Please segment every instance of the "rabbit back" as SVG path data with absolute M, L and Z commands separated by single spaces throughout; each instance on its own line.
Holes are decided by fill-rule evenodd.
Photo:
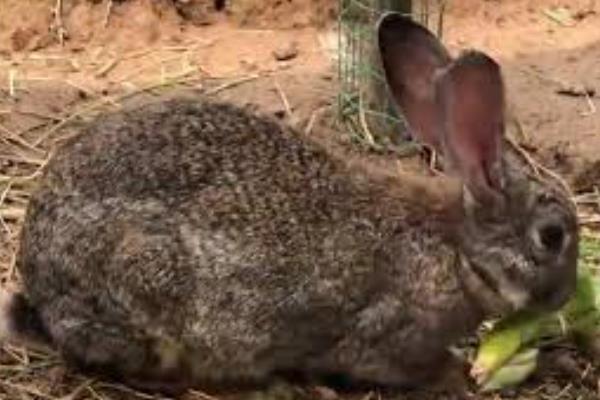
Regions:
M 59 348 L 85 366 L 106 366 L 125 375 L 164 375 L 166 371 L 183 371 L 213 382 L 242 377 L 260 379 L 276 369 L 296 368 L 328 349 L 354 328 L 356 313 L 394 287 L 395 296 L 409 303 L 411 295 L 401 293 L 403 275 L 390 282 L 391 265 L 376 258 L 383 245 L 407 221 L 402 203 L 387 201 L 389 186 L 367 174 L 351 173 L 346 165 L 323 148 L 276 123 L 225 104 L 192 102 L 180 99 L 105 116 L 91 126 L 89 131 L 68 142 L 49 164 L 40 188 L 31 202 L 23 235 L 19 267 L 24 278 L 25 293 Z

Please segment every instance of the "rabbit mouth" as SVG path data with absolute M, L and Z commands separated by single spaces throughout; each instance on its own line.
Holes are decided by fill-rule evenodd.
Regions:
M 565 305 L 575 291 L 576 287 L 576 278 L 565 277 L 565 278 L 548 283 L 542 288 L 534 291 L 534 307 L 543 312 L 554 311 Z

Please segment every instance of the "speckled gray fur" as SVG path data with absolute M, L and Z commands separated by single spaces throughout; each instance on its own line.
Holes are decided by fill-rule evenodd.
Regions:
M 357 379 L 396 385 L 412 384 L 444 355 L 444 348 L 476 326 L 484 312 L 464 294 L 454 268 L 458 251 L 445 235 L 450 229 L 423 198 L 406 199 L 402 181 L 385 174 L 368 174 L 328 154 L 323 147 L 276 123 L 223 104 L 174 100 L 102 117 L 85 132 L 64 146 L 50 163 L 30 206 L 23 234 L 19 264 L 28 301 L 39 312 L 55 346 L 78 365 L 113 371 L 119 376 L 169 380 L 183 378 L 195 383 L 262 379 L 279 370 L 296 369 L 325 373 L 344 372 Z
M 349 167 L 292 131 L 228 105 L 175 100 L 101 118 L 86 132 L 63 147 L 48 167 L 40 188 L 31 202 L 22 242 L 19 267 L 30 303 L 38 309 L 57 347 L 84 364 L 111 363 L 124 374 L 149 373 L 156 363 L 153 345 L 162 341 L 182 346 L 180 362 L 190 363 L 198 380 L 262 378 L 275 370 L 303 367 L 335 371 L 355 370 L 359 378 L 395 383 L 403 381 L 403 370 L 411 364 L 428 361 L 422 346 L 431 347 L 434 358 L 449 340 L 473 326 L 477 319 L 462 295 L 452 269 L 454 251 L 444 243 L 435 220 L 410 220 L 403 203 L 395 203 L 388 176 L 376 179 L 349 172 Z M 440 328 L 450 333 L 439 336 Z

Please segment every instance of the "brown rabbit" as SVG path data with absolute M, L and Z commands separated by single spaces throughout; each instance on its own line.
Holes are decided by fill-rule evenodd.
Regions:
M 449 346 L 474 331 L 483 318 L 513 310 L 558 308 L 574 290 L 579 229 L 574 209 L 558 182 L 532 173 L 516 154 L 503 150 L 503 86 L 499 65 L 481 52 L 469 52 L 451 62 L 442 47 L 427 30 L 401 15 L 387 14 L 378 26 L 382 53 L 391 88 L 413 127 L 436 138 L 455 175 L 437 179 L 402 176 L 341 158 L 321 144 L 271 120 L 225 104 L 177 99 L 102 116 L 82 134 L 66 143 L 49 162 L 27 212 L 17 264 L 24 283 L 22 291 L 4 296 L 3 321 L 7 338 L 43 342 L 55 348 L 73 365 L 149 389 L 184 388 L 197 385 L 268 381 L 277 374 L 295 371 L 311 377 L 342 376 L 356 382 L 402 388 L 424 385 L 439 374 Z

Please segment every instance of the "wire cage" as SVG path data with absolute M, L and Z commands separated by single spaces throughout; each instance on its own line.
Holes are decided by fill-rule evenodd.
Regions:
M 387 90 L 383 72 L 376 52 L 375 27 L 377 21 L 384 12 L 395 11 L 408 15 L 426 26 L 440 38 L 443 30 L 443 14 L 446 0 L 339 0 L 339 20 L 338 43 L 339 83 L 338 106 L 339 118 L 345 129 L 354 139 L 377 149 L 385 148 L 403 152 L 412 150 L 417 146 L 407 141 L 406 124 L 401 114 L 393 104 Z

